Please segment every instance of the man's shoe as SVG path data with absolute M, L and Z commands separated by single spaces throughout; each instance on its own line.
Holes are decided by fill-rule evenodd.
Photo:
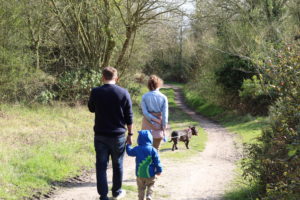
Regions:
M 149 194 L 146 198 L 146 200 L 152 200 L 152 198 Z
M 101 198 L 102 197 L 95 199 L 97 200 L 109 200 L 109 198 L 107 197 L 103 197 Z
M 125 190 L 121 190 L 121 192 L 118 196 L 114 197 L 113 196 L 113 200 L 118 200 L 124 198 L 126 195 L 126 191 Z

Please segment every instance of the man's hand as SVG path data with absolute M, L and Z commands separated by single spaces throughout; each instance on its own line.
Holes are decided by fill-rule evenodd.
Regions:
M 128 135 L 126 141 L 127 144 L 132 145 L 132 136 L 130 135 Z
M 160 173 L 155 174 L 158 176 L 159 176 L 162 174 Z

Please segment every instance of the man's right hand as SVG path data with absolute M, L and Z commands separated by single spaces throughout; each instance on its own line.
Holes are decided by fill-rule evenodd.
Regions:
M 130 135 L 128 135 L 126 141 L 127 144 L 132 145 L 132 136 Z

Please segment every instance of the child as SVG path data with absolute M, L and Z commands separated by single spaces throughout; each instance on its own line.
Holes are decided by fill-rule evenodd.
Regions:
M 153 192 L 153 188 L 155 181 L 155 175 L 160 175 L 162 171 L 162 167 L 159 158 L 157 150 L 152 146 L 153 142 L 152 133 L 148 130 L 140 130 L 139 134 L 137 142 L 138 142 L 138 146 L 132 148 L 130 143 L 126 145 L 126 151 L 129 156 L 136 157 L 136 171 L 138 190 L 138 194 L 139 200 L 144 200 L 145 192 L 147 188 L 146 195 L 146 199 L 151 200 L 152 198 L 151 196 Z

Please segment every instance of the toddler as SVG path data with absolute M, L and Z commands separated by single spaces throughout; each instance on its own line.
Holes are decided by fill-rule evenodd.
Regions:
M 130 143 L 126 145 L 126 151 L 129 156 L 136 157 L 136 171 L 138 191 L 138 196 L 139 200 L 144 200 L 146 190 L 146 200 L 152 200 L 153 187 L 156 179 L 156 175 L 160 175 L 162 171 L 162 167 L 157 150 L 152 146 L 153 142 L 151 131 L 147 130 L 142 130 L 138 132 L 139 134 L 137 142 L 138 142 L 138 146 L 132 148 Z

